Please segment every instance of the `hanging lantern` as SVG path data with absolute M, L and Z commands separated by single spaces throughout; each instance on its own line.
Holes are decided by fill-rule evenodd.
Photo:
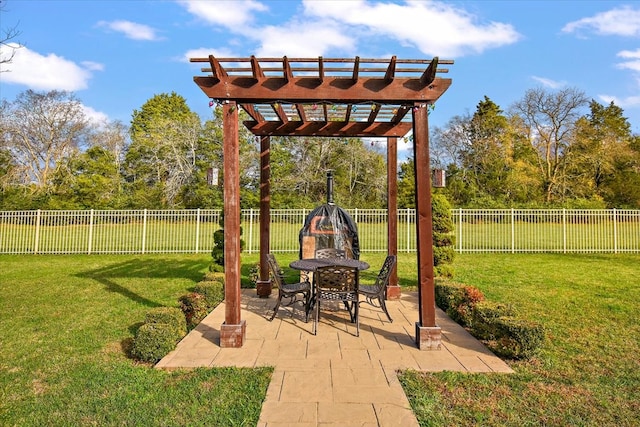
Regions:
M 442 188 L 446 187 L 446 177 L 445 170 L 443 169 L 433 169 L 432 172 L 432 183 L 433 187 L 438 188 Z

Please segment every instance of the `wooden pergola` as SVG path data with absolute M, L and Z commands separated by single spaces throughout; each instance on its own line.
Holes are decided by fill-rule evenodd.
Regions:
M 440 78 L 439 74 L 449 72 L 443 65 L 454 64 L 451 60 L 402 59 L 322 58 L 255 58 L 217 58 L 211 55 L 207 58 L 192 58 L 191 62 L 208 64 L 200 70 L 206 75 L 194 77 L 194 81 L 212 101 L 222 106 L 223 118 L 224 195 L 225 285 L 226 313 L 220 336 L 222 347 L 242 347 L 246 333 L 246 322 L 241 319 L 240 300 L 240 207 L 238 109 L 242 108 L 250 117 L 244 124 L 252 133 L 260 138 L 261 153 L 260 258 L 260 280 L 257 287 L 258 296 L 268 296 L 272 290 L 265 256 L 269 253 L 270 215 L 270 136 L 331 137 L 387 137 L 388 205 L 388 254 L 397 254 L 397 140 L 412 131 L 415 162 L 416 222 L 419 302 L 419 318 L 416 324 L 416 344 L 421 349 L 440 349 L 441 331 L 435 322 L 435 307 L 428 117 L 429 109 L 451 85 L 451 79 Z M 395 271 L 386 298 L 398 298 L 400 294 Z

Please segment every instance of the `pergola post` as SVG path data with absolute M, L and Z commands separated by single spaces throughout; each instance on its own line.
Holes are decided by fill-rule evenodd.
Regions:
M 387 190 L 388 198 L 387 202 L 388 230 L 388 255 L 397 255 L 397 167 L 397 137 L 389 137 L 387 140 Z M 391 273 L 386 291 L 386 299 L 391 300 L 399 299 L 401 294 L 401 289 L 398 283 L 397 268 L 394 268 Z
M 267 261 L 267 255 L 270 251 L 270 137 L 264 136 L 260 138 L 260 242 L 260 264 L 259 279 L 256 284 L 256 289 L 257 295 L 261 298 L 266 298 L 271 294 L 272 288 Z
M 225 322 L 221 325 L 220 336 L 220 346 L 238 348 L 243 346 L 246 333 L 246 323 L 241 319 L 240 300 L 241 302 L 240 268 L 240 198 L 239 161 L 238 116 L 238 107 L 236 102 L 230 101 L 223 104 L 223 156 L 224 170 L 223 183 L 224 205 L 224 256 L 225 278 Z
M 416 103 L 413 109 L 413 136 L 415 183 L 417 250 L 418 266 L 419 320 L 416 324 L 416 343 L 419 349 L 441 349 L 441 328 L 436 325 L 435 310 L 435 292 L 433 254 L 433 243 L 430 164 L 428 125 L 428 110 L 426 104 Z

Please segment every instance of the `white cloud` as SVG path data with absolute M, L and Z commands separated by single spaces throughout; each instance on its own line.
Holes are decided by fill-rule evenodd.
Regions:
M 627 60 L 616 64 L 616 67 L 622 69 L 628 69 L 640 73 L 640 49 L 633 51 L 624 50 L 618 53 L 617 56 Z
M 565 81 L 557 81 L 550 79 L 542 77 L 536 76 L 531 76 L 531 78 L 546 87 L 548 87 L 552 89 L 558 89 L 563 87 L 567 85 Z
M 196 0 L 179 0 L 189 12 L 209 23 L 225 27 L 234 33 L 260 43 L 257 54 L 270 56 L 295 55 L 317 56 L 331 49 L 349 53 L 358 50 L 358 43 L 368 44 L 394 39 L 405 46 L 415 47 L 427 55 L 456 57 L 469 53 L 480 53 L 488 49 L 516 43 L 522 36 L 509 24 L 496 22 L 479 22 L 479 18 L 448 3 L 432 1 L 410 1 L 400 4 L 385 2 L 372 2 L 367 0 L 331 1 L 303 0 L 303 13 L 279 26 L 255 26 L 256 16 L 269 10 L 265 4 L 253 0 L 208 2 Z
M 259 2 L 251 0 L 231 0 L 227 1 L 223 0 L 215 1 L 189 0 L 182 0 L 178 2 L 185 6 L 187 10 L 195 16 L 203 19 L 209 23 L 222 26 L 230 29 L 235 32 L 239 32 L 243 30 L 245 26 L 250 25 L 253 21 L 253 12 L 264 12 L 268 10 L 267 6 Z
M 104 64 L 98 63 L 91 61 L 83 61 L 81 62 L 82 66 L 88 70 L 95 71 L 103 71 L 105 67 L 104 68 Z
M 332 19 L 350 26 L 360 27 L 368 31 L 367 42 L 375 41 L 375 37 L 383 36 L 393 38 L 406 45 L 415 46 L 427 55 L 442 56 L 460 56 L 466 53 L 480 53 L 487 49 L 515 43 L 521 37 L 510 24 L 494 22 L 480 24 L 475 16 L 446 3 L 432 1 L 416 2 L 408 2 L 401 4 L 379 2 L 375 3 L 364 0 L 344 2 L 319 2 L 311 0 L 304 0 L 305 13 L 312 16 Z
M 640 36 L 640 10 L 625 6 L 626 7 L 617 8 L 575 21 L 569 23 L 564 26 L 562 31 L 568 33 L 573 33 L 582 30 L 592 31 L 596 34 L 601 35 L 614 35 L 631 37 Z
M 640 105 L 640 96 L 630 96 L 621 98 L 614 96 L 601 94 L 597 97 L 604 103 L 609 105 L 612 101 L 616 105 L 622 108 L 626 108 L 639 107 Z
M 89 121 L 95 124 L 100 125 L 107 123 L 110 120 L 107 114 L 97 111 L 91 107 L 82 104 L 83 110 Z
M 352 37 L 347 36 L 343 28 L 331 22 L 317 22 L 289 23 L 281 27 L 268 26 L 260 29 L 256 38 L 261 42 L 261 46 L 257 49 L 256 55 L 262 57 L 281 57 L 285 55 L 292 57 L 303 57 L 324 55 L 329 50 L 348 53 L 353 52 L 355 45 Z
M 104 27 L 123 34 L 128 38 L 135 40 L 155 41 L 160 39 L 157 35 L 155 29 L 146 25 L 124 20 L 118 20 L 109 22 L 105 21 L 101 21 L 96 24 L 100 27 Z
M 59 90 L 76 91 L 88 88 L 88 82 L 92 76 L 91 72 L 100 68 L 99 64 L 91 62 L 89 67 L 82 67 L 73 62 L 54 54 L 42 55 L 27 48 L 23 47 L 16 50 L 14 58 L 10 64 L 5 64 L 2 75 L 3 83 L 19 84 L 35 90 Z M 4 50 L 18 45 L 0 45 L 0 56 L 6 56 Z

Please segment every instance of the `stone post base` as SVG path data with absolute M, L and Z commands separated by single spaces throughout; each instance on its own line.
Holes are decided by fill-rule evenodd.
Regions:
M 265 298 L 269 297 L 272 291 L 272 285 L 270 280 L 263 281 L 261 280 L 257 280 L 256 283 L 256 288 L 257 296 L 261 298 Z
M 441 328 L 437 326 L 433 327 L 421 327 L 419 323 L 420 322 L 416 322 L 416 344 L 420 350 L 441 350 L 441 339 L 442 337 Z
M 390 286 L 387 286 L 386 291 L 386 299 L 389 300 L 396 300 L 400 299 L 401 295 L 401 287 L 398 285 L 394 285 Z
M 235 324 L 229 325 L 225 323 L 221 324 L 220 337 L 220 347 L 225 348 L 242 348 L 246 334 L 246 321 L 242 320 L 240 324 Z

